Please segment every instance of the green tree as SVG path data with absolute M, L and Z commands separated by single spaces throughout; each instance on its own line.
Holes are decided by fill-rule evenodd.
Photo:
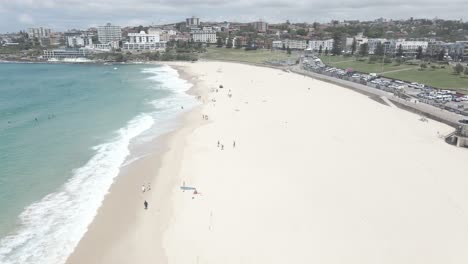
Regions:
M 287 50 L 287 54 L 290 55 L 291 55 L 291 50 L 288 45 Z
M 241 47 L 241 41 L 239 37 L 236 37 L 235 40 L 235 47 L 236 49 L 240 49 Z
M 342 34 L 339 32 L 335 32 L 333 36 L 333 44 L 331 52 L 334 55 L 340 55 L 342 52 Z
M 468 67 L 465 67 L 464 73 L 465 77 L 468 76 Z
M 34 37 L 32 43 L 33 46 L 36 47 L 40 46 L 40 42 L 38 38 L 36 37 Z
M 368 43 L 364 43 L 360 45 L 359 55 L 362 56 L 367 56 L 368 54 Z
M 459 63 L 457 63 L 456 66 L 453 67 L 454 72 L 458 75 L 464 71 L 464 67 Z
M 301 28 L 297 30 L 296 31 L 297 36 L 298 35 L 305 36 L 307 35 L 307 31 L 305 29 Z
M 383 56 L 384 54 L 384 45 L 380 42 L 378 42 L 375 49 L 374 54 L 377 56 Z
M 427 64 L 425 63 L 421 63 L 420 65 L 420 69 L 421 71 L 427 68 Z
M 351 55 L 355 55 L 354 54 L 356 51 L 357 45 L 356 40 L 354 37 L 353 40 L 351 47 Z
M 420 45 L 417 49 L 416 59 L 420 59 L 418 60 L 422 59 L 423 55 L 423 49 Z
M 319 49 L 318 53 L 321 55 L 322 54 L 322 50 L 323 48 L 321 44 L 319 47 Z
M 221 37 L 218 37 L 217 40 L 217 47 L 220 48 L 224 45 L 223 44 Z
M 442 49 L 439 53 L 437 59 L 439 61 L 443 61 L 445 56 L 445 49 Z
M 325 55 L 328 55 L 329 53 L 328 47 L 326 47 L 325 51 Z
M 286 47 L 284 43 L 282 45 L 282 50 L 286 50 Z
M 401 43 L 398 47 L 398 49 L 396 55 L 398 57 L 402 57 L 404 53 L 403 50 Z
M 313 30 L 317 30 L 320 24 L 318 22 L 314 22 L 312 25 L 312 27 L 315 29 Z
M 226 46 L 226 48 L 232 48 L 233 46 L 232 42 L 233 42 L 232 38 L 230 37 L 229 36 Z

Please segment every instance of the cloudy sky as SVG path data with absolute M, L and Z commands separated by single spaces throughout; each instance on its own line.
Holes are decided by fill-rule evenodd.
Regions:
M 45 26 L 57 31 L 73 28 L 86 28 L 110 22 L 121 26 L 158 24 L 182 21 L 187 17 L 194 15 L 199 17 L 204 21 L 233 21 L 246 22 L 261 19 L 270 22 L 279 22 L 288 19 L 292 22 L 322 22 L 334 19 L 340 20 L 349 19 L 370 20 L 380 17 L 397 19 L 413 17 L 418 18 L 443 18 L 468 20 L 468 0 L 351 0 L 328 1 L 324 0 L 0 0 L 0 32 L 13 32 L 33 26 Z

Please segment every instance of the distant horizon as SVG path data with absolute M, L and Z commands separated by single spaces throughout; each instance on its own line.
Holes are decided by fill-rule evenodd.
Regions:
M 47 27 L 59 32 L 74 28 L 81 29 L 101 25 L 107 22 L 124 27 L 131 26 L 174 23 L 183 21 L 186 17 L 197 16 L 203 21 L 225 21 L 252 22 L 261 19 L 269 23 L 278 23 L 288 20 L 294 23 L 328 22 L 332 20 L 353 20 L 368 21 L 379 18 L 397 20 L 413 18 L 425 18 L 429 19 L 438 18 L 449 20 L 468 20 L 468 1 L 456 0 L 449 0 L 442 2 L 434 0 L 383 0 L 379 1 L 361 0 L 345 0 L 337 2 L 331 2 L 315 0 L 299 0 L 292 2 L 288 0 L 240 0 L 236 1 L 220 0 L 161 0 L 156 2 L 152 0 L 97 0 L 91 1 L 69 0 L 0 0 L 0 33 L 15 32 L 32 27 Z
M 419 20 L 423 19 L 432 20 L 439 19 L 449 21 L 458 21 L 465 22 L 464 19 L 447 18 L 437 17 L 417 17 L 397 18 L 377 17 L 372 19 L 366 18 L 368 19 L 340 19 L 342 20 L 332 18 L 328 20 L 320 21 L 293 21 L 289 19 L 283 20 L 274 21 L 270 21 L 265 19 L 254 19 L 242 21 L 230 20 L 205 20 L 201 17 L 195 16 L 195 17 L 199 18 L 201 23 L 221 23 L 225 22 L 232 23 L 249 23 L 254 22 L 261 21 L 265 22 L 269 24 L 279 24 L 286 23 L 287 20 L 292 24 L 298 24 L 303 23 L 312 24 L 316 22 L 321 24 L 325 24 L 329 23 L 333 21 L 340 21 L 338 22 L 348 21 L 371 22 L 379 19 L 383 19 L 387 21 L 405 21 L 410 19 Z M 106 21 L 102 23 L 94 23 L 87 25 L 79 27 L 54 27 L 49 24 L 32 24 L 23 28 L 19 28 L 18 30 L 6 31 L 0 31 L 0 34 L 8 34 L 17 33 L 21 31 L 26 31 L 27 33 L 28 28 L 40 28 L 38 27 L 48 28 L 52 30 L 52 32 L 65 32 L 69 30 L 85 30 L 91 28 L 96 28 L 105 24 L 110 23 L 113 25 L 119 26 L 122 28 L 144 26 L 142 27 L 161 26 L 175 24 L 179 23 L 184 22 L 186 18 L 193 17 L 191 16 L 186 16 L 177 20 L 158 23 L 151 22 L 150 24 L 145 23 L 135 24 L 124 24 L 116 23 L 112 21 Z M 1 29 L 1 23 L 0 26 Z

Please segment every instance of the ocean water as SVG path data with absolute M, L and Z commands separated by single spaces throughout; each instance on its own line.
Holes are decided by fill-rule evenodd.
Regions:
M 61 64 L 0 64 L 0 264 L 22 263 L 49 264 L 64 263 L 86 231 L 121 166 L 135 159 L 130 150 L 133 145 L 140 144 L 176 127 L 176 116 L 195 105 L 197 100 L 185 93 L 191 85 L 179 78 L 177 72 L 168 66 L 146 65 L 83 65 Z

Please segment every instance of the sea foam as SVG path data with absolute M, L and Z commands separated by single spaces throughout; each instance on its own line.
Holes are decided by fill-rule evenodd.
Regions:
M 175 125 L 168 125 L 166 121 L 172 119 L 178 114 L 188 109 L 196 104 L 195 99 L 184 92 L 191 88 L 191 84 L 179 78 L 176 70 L 166 66 L 143 69 L 143 73 L 155 74 L 151 77 L 158 83 L 153 89 L 165 89 L 171 91 L 170 95 L 161 100 L 157 100 L 150 102 L 154 107 L 154 112 L 142 113 L 130 120 L 125 127 L 118 130 L 110 141 L 94 147 L 95 154 L 85 165 L 73 171 L 71 177 L 59 190 L 46 196 L 41 200 L 27 207 L 19 217 L 19 225 L 16 231 L 0 240 L 0 263 L 5 264 L 60 264 L 65 262 L 87 230 L 88 226 L 92 222 L 112 183 L 117 176 L 122 165 L 127 165 L 137 159 L 131 159 L 124 164 L 130 153 L 129 147 L 136 137 L 140 138 L 144 135 L 153 137 L 171 129 Z

